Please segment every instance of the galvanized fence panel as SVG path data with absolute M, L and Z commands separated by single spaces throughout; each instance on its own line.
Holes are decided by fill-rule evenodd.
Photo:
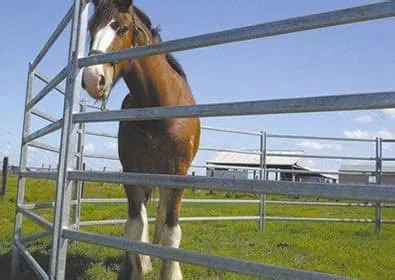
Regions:
M 54 226 L 52 242 L 52 252 L 50 260 L 50 268 L 49 275 L 51 279 L 63 279 L 65 276 L 67 253 L 68 246 L 67 244 L 68 240 L 62 235 L 62 230 L 69 226 L 70 211 L 73 182 L 69 175 L 69 170 L 78 166 L 75 160 L 76 148 L 78 144 L 78 126 L 72 122 L 73 112 L 80 111 L 80 104 L 81 100 L 80 96 L 82 72 L 77 63 L 78 58 L 84 55 L 86 39 L 86 34 L 88 19 L 88 7 L 85 3 L 85 0 L 76 0 L 74 5 L 71 36 L 70 40 L 69 59 L 70 70 L 68 74 L 66 85 L 66 92 L 64 100 L 62 130 L 59 154 L 59 162 L 56 189 L 56 201 L 54 217 Z
M 20 258 L 20 248 L 17 246 L 18 242 L 21 238 L 23 215 L 22 213 L 16 210 L 14 227 L 14 240 L 12 257 L 11 274 L 11 279 L 16 279 L 20 263 L 19 256 Z M 27 162 L 27 152 L 28 148 L 26 144 L 24 144 L 24 140 L 30 132 L 30 121 L 31 117 L 28 111 L 25 110 L 24 114 L 23 123 L 23 127 L 21 139 L 20 159 L 19 160 L 20 171 L 25 171 L 26 166 Z M 16 209 L 21 205 L 24 203 L 25 186 L 26 180 L 21 174 L 18 177 L 17 188 Z M 28 70 L 26 91 L 25 100 L 25 106 L 29 102 L 32 96 L 33 70 L 29 62 Z
M 379 3 L 262 24 L 181 39 L 166 42 L 153 46 L 148 46 L 102 55 L 81 58 L 84 47 L 87 15 L 86 2 L 82 0 L 75 0 L 74 6 L 67 13 L 29 69 L 20 163 L 21 169 L 19 176 L 12 274 L 15 279 L 18 266 L 19 253 L 23 256 L 39 277 L 48 277 L 22 245 L 20 233 L 24 214 L 53 233 L 53 242 L 48 279 L 64 279 L 68 239 L 76 240 L 133 251 L 166 259 L 170 259 L 259 277 L 305 279 L 333 279 L 338 277 L 329 275 L 248 262 L 215 256 L 210 256 L 178 249 L 167 248 L 120 238 L 110 237 L 68 229 L 70 205 L 79 201 L 71 201 L 71 181 L 87 181 L 143 184 L 147 182 L 166 188 L 194 188 L 259 193 L 273 193 L 361 200 L 379 202 L 385 201 L 395 202 L 395 188 L 390 186 L 352 185 L 332 185 L 308 183 L 278 182 L 270 182 L 266 180 L 235 180 L 151 174 L 70 171 L 75 164 L 74 158 L 76 154 L 76 123 L 130 120 L 143 120 L 169 118 L 202 117 L 313 112 L 391 108 L 395 106 L 395 92 L 384 92 L 317 97 L 270 100 L 161 108 L 134 109 L 96 113 L 92 112 L 73 114 L 80 104 L 79 93 L 80 67 L 129 58 L 198 48 L 332 26 L 395 16 L 395 1 Z M 32 99 L 31 86 L 34 69 L 45 55 L 72 17 L 73 18 L 69 64 Z M 24 195 L 25 177 L 42 178 L 57 180 L 57 200 L 53 225 L 36 216 L 32 211 L 23 207 Z M 28 143 L 62 127 L 62 140 L 60 151 L 58 173 L 25 171 Z M 38 131 L 29 134 L 30 113 L 34 106 L 62 81 L 67 75 L 67 82 L 63 118 Z M 264 162 L 261 161 L 260 171 L 264 170 Z M 382 170 L 377 167 L 378 180 Z M 258 217 L 250 217 L 262 220 L 263 213 Z M 259 155 L 264 159 L 262 148 Z M 35 111 L 36 115 L 46 116 Z M 45 147 L 34 142 L 33 145 Z M 82 158 L 81 152 L 76 155 Z

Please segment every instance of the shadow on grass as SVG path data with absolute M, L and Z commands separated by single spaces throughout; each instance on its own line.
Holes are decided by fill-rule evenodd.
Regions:
M 122 260 L 121 257 L 109 257 L 102 260 L 95 259 L 81 254 L 75 254 L 69 253 L 67 258 L 66 279 L 91 279 L 91 277 L 87 274 L 90 267 L 95 264 L 100 264 L 105 266 L 107 271 L 111 271 L 115 272 L 117 271 Z M 10 279 L 12 251 L 7 252 L 7 253 L 0 255 L 0 279 Z M 37 250 L 31 253 L 35 259 L 47 273 L 48 271 L 50 257 L 49 252 L 43 252 L 43 250 Z M 19 271 L 18 279 L 29 280 L 34 280 L 38 279 L 21 256 L 21 263 Z

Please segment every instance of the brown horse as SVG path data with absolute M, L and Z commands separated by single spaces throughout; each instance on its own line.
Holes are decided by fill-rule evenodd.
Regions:
M 191 105 L 195 104 L 185 73 L 173 56 L 169 54 L 162 54 L 142 58 L 125 60 L 102 65 L 98 65 L 85 68 L 83 74 L 83 85 L 92 98 L 104 100 L 108 98 L 111 88 L 121 76 L 131 92 L 123 99 L 122 109 L 163 106 Z M 120 160 L 125 172 L 136 172 L 185 175 L 198 149 L 200 137 L 200 121 L 196 118 L 189 119 L 169 119 L 165 120 L 120 122 L 118 138 Z M 152 28 L 150 19 L 140 10 L 133 6 L 133 0 L 93 0 L 95 9 L 89 25 L 89 29 L 91 36 L 90 55 L 110 52 L 133 47 L 160 43 L 161 39 L 157 30 Z M 181 240 L 181 231 L 178 220 L 183 189 L 161 189 L 153 242 L 163 245 L 178 248 Z M 153 185 L 124 185 L 128 200 L 128 220 L 125 225 L 125 236 L 130 239 L 149 242 L 146 203 L 150 196 Z M 150 258 L 127 251 L 118 279 L 142 279 L 144 274 L 151 269 Z M 159 279 L 183 279 L 179 263 L 163 260 Z

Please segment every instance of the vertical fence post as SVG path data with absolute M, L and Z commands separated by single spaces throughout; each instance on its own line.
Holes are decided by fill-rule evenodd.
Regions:
M 260 137 L 260 165 L 259 180 L 266 180 L 266 154 L 267 136 L 266 132 L 262 131 Z M 262 193 L 259 196 L 259 201 L 260 199 L 259 206 L 259 231 L 263 232 L 264 230 L 265 214 L 265 195 L 266 194 Z
M 58 174 L 56 184 L 56 201 L 54 217 L 53 230 L 52 247 L 50 259 L 49 279 L 64 280 L 65 276 L 68 243 L 67 239 L 63 237 L 62 232 L 64 228 L 69 226 L 70 210 L 70 206 L 73 182 L 69 177 L 69 171 L 76 168 L 75 153 L 76 155 L 77 133 L 78 125 L 74 124 L 72 119 L 73 113 L 79 111 L 80 101 L 81 79 L 82 73 L 77 60 L 84 55 L 85 48 L 86 32 L 87 26 L 88 8 L 85 0 L 75 0 L 74 5 L 72 22 L 68 65 L 69 70 L 66 82 L 66 90 L 64 98 L 63 118 L 59 157 Z
M 78 131 L 77 148 L 76 170 L 84 170 L 84 153 L 85 131 L 85 124 L 80 122 Z M 74 207 L 74 226 L 77 231 L 80 227 L 81 209 L 81 202 L 83 187 L 83 183 L 80 179 L 76 183 L 74 198 L 76 203 Z M 82 101 L 80 105 L 80 112 L 86 112 L 86 101 Z
M 380 138 L 376 138 L 376 170 L 375 174 L 376 180 L 375 184 L 380 185 L 382 182 L 382 139 Z M 381 203 L 377 201 L 376 205 L 375 226 L 375 230 L 376 234 L 380 234 L 382 230 L 382 210 Z
M 3 161 L 2 176 L 2 186 L 0 195 L 4 197 L 2 198 L 5 199 L 7 192 L 7 186 L 8 168 L 8 157 L 4 157 Z
M 19 211 L 19 207 L 24 203 L 25 187 L 25 178 L 18 174 L 17 189 L 16 206 L 16 210 L 14 230 L 14 242 L 20 241 L 21 234 L 22 228 L 23 214 Z M 30 133 L 30 110 L 25 109 L 24 112 L 23 128 L 21 142 L 21 146 L 19 164 L 19 171 L 21 172 L 26 171 L 27 158 L 28 146 L 24 140 Z M 18 249 L 15 243 L 13 245 L 13 250 L 11 268 L 11 279 L 17 279 L 18 275 L 19 268 L 20 256 Z M 25 107 L 30 100 L 32 96 L 32 87 L 34 71 L 30 62 L 28 68 L 28 73 L 26 90 L 25 103 Z
M 84 198 L 84 193 L 85 181 L 82 181 L 81 190 L 81 199 Z M 83 171 L 87 170 L 86 169 L 86 163 L 83 163 L 82 168 Z

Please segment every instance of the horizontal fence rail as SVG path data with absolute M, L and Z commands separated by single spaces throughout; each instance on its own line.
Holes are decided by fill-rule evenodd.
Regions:
M 37 214 L 31 211 L 32 210 L 25 209 L 21 207 L 18 207 L 17 211 L 21 212 L 26 216 L 30 218 L 30 220 L 34 222 L 44 228 L 48 231 L 52 232 L 53 230 L 53 225 L 49 222 Z
M 55 207 L 55 202 L 46 202 L 42 203 L 35 203 L 25 204 L 21 206 L 20 207 L 26 210 L 31 210 L 46 209 Z
M 293 18 L 250 26 L 186 38 L 169 41 L 154 45 L 130 49 L 122 51 L 101 55 L 92 56 L 80 59 L 79 62 L 80 67 L 84 67 L 96 64 L 101 64 L 136 57 L 188 50 L 222 44 L 280 35 L 290 33 L 315 29 L 364 21 L 395 16 L 395 2 L 389 2 L 379 3 L 323 13 Z
M 265 155 L 269 156 L 284 157 L 304 158 L 308 158 L 327 159 L 334 159 L 353 160 L 360 160 L 373 161 L 377 159 L 373 157 L 363 157 L 343 156 L 338 156 L 318 155 L 314 155 L 298 154 L 276 153 L 269 152 Z
M 116 134 L 101 132 L 92 131 L 86 130 L 85 133 L 85 135 L 89 135 L 103 137 L 114 139 L 118 139 L 118 136 Z
M 352 207 L 376 207 L 376 204 L 372 203 L 366 203 L 344 202 L 324 202 L 302 201 L 291 201 L 269 200 L 265 200 L 265 204 L 281 205 L 314 206 L 324 206 L 345 207 L 343 206 Z M 183 198 L 182 202 L 186 204 L 191 204 L 195 203 L 202 204 L 258 204 L 261 200 L 249 199 L 209 199 Z M 81 202 L 86 203 L 92 204 L 117 203 L 127 203 L 127 198 L 110 198 L 106 199 L 90 198 L 82 199 L 81 198 Z M 382 207 L 386 207 L 390 208 L 395 207 L 395 204 L 382 204 Z M 44 205 L 51 207 L 52 204 L 49 203 Z M 34 209 L 40 209 L 36 205 Z M 153 201 L 158 201 L 158 199 L 154 199 Z
M 23 236 L 22 236 L 20 240 L 24 244 L 31 242 L 36 241 L 41 238 L 43 238 L 49 236 L 51 233 L 47 231 L 42 231 L 44 232 L 41 232 L 34 234 Z
M 340 223 L 357 223 L 364 224 L 369 223 L 373 224 L 377 221 L 373 219 L 355 218 L 323 218 L 301 217 L 265 216 L 265 220 L 271 221 L 282 222 L 316 222 L 323 223 L 321 222 Z M 208 222 L 245 221 L 258 221 L 262 218 L 259 216 L 219 216 L 215 217 L 181 217 L 178 221 L 184 223 L 193 222 Z M 114 220 L 111 219 L 107 220 L 93 220 L 83 221 L 78 224 L 80 226 L 86 226 L 109 225 L 123 225 L 128 220 L 124 219 L 116 219 Z M 383 219 L 381 222 L 383 224 L 395 224 L 395 220 L 387 220 Z M 148 221 L 150 223 L 155 223 L 156 219 L 154 218 L 149 218 Z
M 26 106 L 27 111 L 31 109 L 40 101 L 51 91 L 60 83 L 66 78 L 69 73 L 70 69 L 68 66 L 64 68 L 44 87 L 36 96 L 35 95 L 32 99 Z
M 272 168 L 266 168 L 265 171 L 268 172 L 289 173 L 294 174 L 306 174 L 315 175 L 319 174 L 330 175 L 338 175 L 342 174 L 353 175 L 359 175 L 374 174 L 376 171 L 365 172 L 367 171 L 340 171 L 328 170 L 312 169 L 306 170 L 294 169 Z M 250 167 L 242 166 L 238 164 L 231 165 L 215 164 L 209 163 L 205 165 L 191 165 L 190 168 L 210 169 L 221 168 L 232 169 L 252 171 L 261 171 L 262 169 L 258 167 Z
M 331 137 L 313 136 L 290 135 L 272 134 L 267 134 L 268 139 L 269 138 L 288 139 L 296 139 L 315 140 L 320 140 L 337 141 L 341 141 L 348 142 L 346 141 L 353 142 L 368 142 L 375 143 L 376 139 L 353 138 Z
M 249 193 L 267 193 L 306 196 L 322 197 L 344 199 L 385 202 L 395 202 L 395 187 L 382 185 L 378 186 L 355 184 L 356 185 L 342 184 L 298 183 L 282 181 L 264 181 L 254 180 L 224 179 L 205 177 L 150 174 L 135 173 L 71 171 L 69 171 L 70 179 L 75 180 L 98 182 L 104 182 L 122 184 L 144 184 L 149 181 L 150 184 L 165 188 L 183 188 L 212 189 L 220 191 L 229 191 Z M 29 172 L 20 172 L 19 175 L 28 178 L 47 179 L 56 180 L 57 172 Z
M 200 148 L 199 146 L 199 150 L 204 151 L 210 151 L 223 152 L 227 152 L 243 154 L 258 155 L 262 154 L 260 153 L 262 152 L 252 151 L 237 149 L 231 149 L 223 148 L 211 147 L 201 146 Z
M 38 130 L 27 136 L 23 139 L 23 143 L 26 144 L 39 138 L 49 134 L 55 131 L 60 129 L 62 125 L 62 119 L 43 127 L 45 128 L 43 128 Z
M 280 169 L 271 168 L 267 168 L 266 171 L 269 172 L 289 173 L 294 174 L 298 174 L 323 175 L 335 175 L 346 174 L 355 175 L 355 174 L 359 175 L 366 174 L 366 172 L 351 171 L 343 172 L 339 171 L 321 170 L 313 170 L 315 169 L 308 170 L 288 169 L 284 169 L 278 168 Z M 375 172 L 370 172 L 373 173 Z
M 74 180 L 115 183 L 120 184 L 144 184 L 148 181 L 153 185 L 155 185 L 166 188 L 176 188 L 213 189 L 221 191 L 229 191 L 249 193 L 267 193 L 293 195 L 349 199 L 371 201 L 384 201 L 395 202 L 395 187 L 382 185 L 378 186 L 354 184 L 356 185 L 342 184 L 299 183 L 280 181 L 264 181 L 252 180 L 224 179 L 195 176 L 162 175 L 156 174 L 130 173 L 106 172 L 70 171 L 70 178 Z M 28 178 L 56 180 L 57 172 L 38 172 L 26 171 L 24 172 L 18 172 L 20 176 Z
M 207 222 L 230 221 L 256 221 L 260 219 L 260 217 L 258 216 L 233 216 L 227 217 L 223 216 L 219 216 L 217 217 L 181 217 L 179 218 L 179 222 L 185 223 L 202 221 Z M 95 221 L 93 220 L 83 221 L 78 224 L 81 226 L 86 226 L 109 225 L 117 225 L 124 224 L 128 220 L 124 219 L 110 219 L 108 220 L 101 220 Z M 148 218 L 148 222 L 152 224 L 156 222 L 156 218 Z
M 39 179 L 56 180 L 57 176 L 57 172 L 49 172 L 51 171 L 46 172 L 42 171 L 38 172 L 30 171 L 21 171 L 17 173 L 17 175 L 26 178 Z
M 280 267 L 272 265 L 250 262 L 243 261 L 231 258 L 208 255 L 186 250 L 159 246 L 147 243 L 143 243 L 117 237 L 111 237 L 92 233 L 75 231 L 66 229 L 63 232 L 64 237 L 74 240 L 84 242 L 125 250 L 132 251 L 141 254 L 158 257 L 164 259 L 178 261 L 195 265 L 247 275 L 259 277 L 290 279 L 344 279 L 346 278 L 320 273 L 312 272 L 308 272 L 300 270 Z
M 271 221 L 290 222 L 319 222 L 342 223 L 373 223 L 377 222 L 373 219 L 353 218 L 324 218 L 302 217 L 265 216 L 265 220 Z M 262 218 L 259 216 L 216 216 L 212 217 L 181 217 L 179 221 L 183 223 L 194 222 L 205 222 L 244 221 L 258 221 Z M 86 226 L 109 225 L 114 225 L 125 224 L 126 219 L 117 219 L 113 220 L 101 220 L 83 221 L 78 224 L 81 226 Z M 382 220 L 382 224 L 391 224 L 395 223 L 395 220 Z M 154 218 L 149 218 L 148 221 L 150 223 L 155 223 L 156 219 Z
M 206 169 L 221 168 L 236 169 L 240 170 L 255 171 L 261 171 L 262 169 L 258 167 L 252 167 L 240 166 L 239 164 L 231 165 L 218 165 L 209 163 L 207 164 L 201 164 L 203 165 L 194 164 L 189 167 L 193 168 L 197 168 L 202 169 L 202 168 Z
M 93 153 L 84 153 L 84 157 L 87 158 L 103 159 L 112 160 L 119 160 L 119 157 L 115 155 L 108 155 Z
M 291 113 L 323 112 L 336 111 L 357 110 L 378 109 L 391 108 L 395 107 L 395 92 L 390 92 L 383 92 L 359 94 L 340 95 L 316 97 L 308 97 L 270 100 L 213 104 L 189 106 L 165 107 L 161 107 L 138 109 L 128 109 L 115 111 L 101 112 L 91 112 L 74 114 L 73 122 L 111 122 L 141 120 L 155 120 L 169 118 L 211 117 L 276 114 Z
M 340 223 L 338 222 L 353 223 L 373 223 L 377 222 L 373 219 L 366 219 L 346 218 L 320 218 L 300 217 L 283 217 L 267 216 L 264 218 L 268 220 L 279 221 L 291 221 L 289 222 L 295 221 L 316 222 L 333 222 Z
M 36 67 L 45 56 L 57 39 L 63 32 L 72 18 L 74 7 L 71 7 L 67 12 L 66 14 L 59 24 L 56 28 L 52 35 L 51 35 L 49 39 L 32 63 L 32 69 L 35 69 Z
M 255 136 L 260 136 L 263 134 L 261 133 L 255 132 L 243 130 L 229 129 L 218 128 L 214 127 L 206 126 L 202 126 L 201 129 L 203 130 L 220 132 L 237 134 Z
M 161 175 L 134 173 L 100 172 L 92 172 L 70 171 L 70 179 L 75 180 L 130 184 L 144 184 L 149 181 L 150 184 L 165 188 L 185 188 L 212 189 L 222 191 L 228 191 L 256 193 L 268 193 L 307 196 L 315 196 L 344 199 L 350 199 L 372 201 L 395 201 L 395 187 L 389 186 L 381 186 L 334 184 L 301 183 L 269 181 L 249 180 L 224 179 L 204 177 L 192 176 Z
M 31 148 L 32 147 L 43 150 L 52 152 L 59 153 L 59 149 L 57 147 L 47 144 L 35 141 L 33 141 L 28 144 Z
M 57 121 L 59 119 L 51 115 L 41 111 L 34 108 L 34 109 L 31 110 L 31 114 L 36 116 L 47 121 L 52 122 L 52 123 Z
M 35 78 L 36 77 L 41 81 L 47 84 L 49 84 L 51 80 L 50 79 L 46 77 L 42 74 L 36 71 L 34 73 Z M 65 90 L 64 89 L 57 86 L 53 88 L 55 89 L 54 90 L 63 95 L 65 94 Z
M 374 139 L 350 138 L 332 137 L 313 136 L 293 135 L 268 134 L 267 135 L 268 138 L 272 138 L 295 139 L 302 139 L 317 140 L 340 141 L 364 142 L 369 142 L 374 143 L 377 141 Z M 221 132 L 237 134 L 246 135 L 256 136 L 260 136 L 263 134 L 261 133 L 248 131 L 233 129 L 215 128 L 217 127 L 202 126 L 201 129 L 204 130 Z M 84 134 L 96 136 L 101 136 L 109 138 L 118 139 L 117 134 L 113 133 L 107 133 L 103 132 L 91 131 L 87 130 Z M 395 140 L 389 139 L 382 139 L 382 142 L 395 142 Z M 101 109 L 98 106 L 97 109 Z
M 228 133 L 232 133 L 237 134 L 255 136 L 261 136 L 262 134 L 260 133 L 248 131 L 241 130 L 229 129 L 218 128 L 206 126 L 201 126 L 201 130 L 214 131 Z M 95 136 L 102 136 L 104 137 L 118 139 L 118 138 L 117 134 L 113 133 L 107 133 L 103 132 L 91 131 L 87 130 L 86 132 L 85 130 L 85 134 Z M 98 106 L 97 109 L 100 109 Z M 90 103 L 89 105 L 86 106 L 90 106 Z

